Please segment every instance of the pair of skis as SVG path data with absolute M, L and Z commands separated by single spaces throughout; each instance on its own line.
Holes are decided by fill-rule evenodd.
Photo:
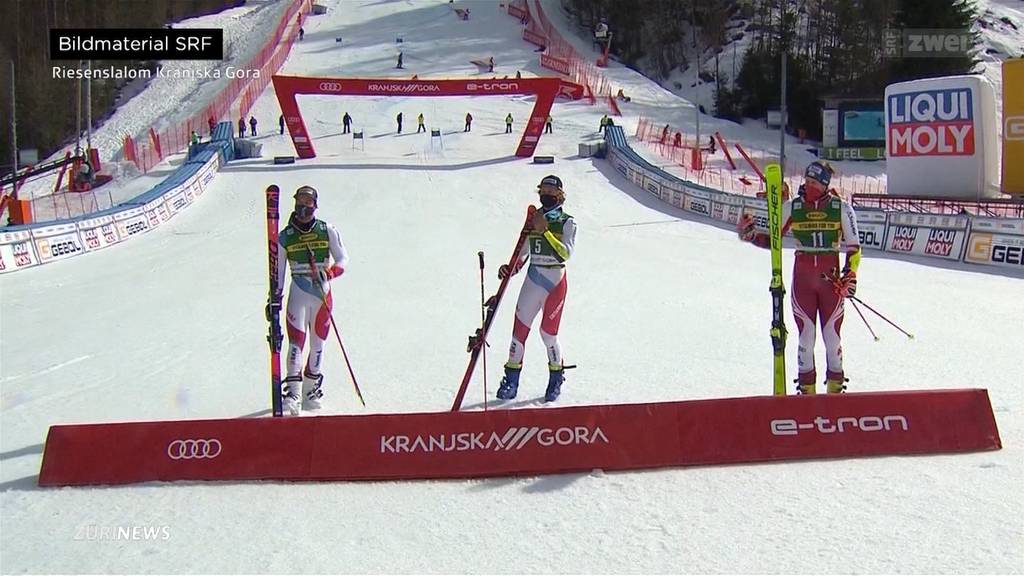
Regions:
M 786 293 L 783 280 L 781 256 L 782 248 L 782 176 L 780 164 L 770 164 L 764 170 L 767 188 L 768 222 L 771 257 L 771 281 L 769 290 L 772 298 L 772 319 L 770 331 L 773 350 L 773 394 L 781 396 L 786 395 L 786 382 L 785 351 L 787 335 L 784 319 L 784 298 Z
M 280 317 L 282 290 L 277 281 L 278 258 L 279 208 L 280 191 L 277 185 L 270 185 L 266 190 L 268 252 L 269 272 L 269 292 L 268 303 L 265 311 L 269 326 L 267 340 L 269 345 L 271 364 L 270 368 L 271 376 L 272 413 L 275 418 L 283 416 L 282 405 L 282 384 L 280 358 L 283 338 L 280 322 Z

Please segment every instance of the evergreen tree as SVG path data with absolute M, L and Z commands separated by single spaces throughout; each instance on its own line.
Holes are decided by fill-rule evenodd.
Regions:
M 959 57 L 907 57 L 888 60 L 888 72 L 887 81 L 891 83 L 914 79 L 970 73 L 978 62 L 974 53 L 980 40 L 977 33 L 971 29 L 977 17 L 976 7 L 972 0 L 901 0 L 891 23 L 896 30 L 937 29 L 950 33 L 959 34 L 967 41 L 967 51 Z

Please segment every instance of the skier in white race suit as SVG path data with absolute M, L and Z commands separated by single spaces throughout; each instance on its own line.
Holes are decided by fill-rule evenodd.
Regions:
M 534 213 L 528 238 L 519 254 L 513 270 L 506 263 L 499 268 L 499 278 L 516 274 L 529 259 L 529 266 L 517 302 L 513 332 L 508 361 L 505 365 L 505 374 L 497 393 L 497 399 L 508 400 L 516 397 L 525 350 L 524 346 L 537 313 L 544 310 L 539 332 L 547 351 L 549 374 L 549 380 L 545 395 L 545 402 L 553 402 L 558 398 L 564 379 L 564 367 L 559 343 L 557 338 L 566 295 L 566 263 L 574 252 L 576 226 L 573 218 L 562 209 L 565 198 L 561 179 L 553 174 L 543 178 L 537 188 L 542 207 Z
M 348 262 L 348 256 L 340 234 L 334 226 L 314 216 L 317 205 L 317 192 L 312 186 L 302 186 L 294 193 L 295 207 L 286 227 L 279 233 L 278 252 L 277 286 L 283 286 L 287 266 L 291 267 L 291 281 L 286 308 L 288 344 L 286 364 L 286 376 L 282 384 L 282 406 L 285 415 L 297 416 L 303 410 L 315 410 L 321 407 L 323 376 L 321 372 L 323 348 L 331 326 L 330 316 L 333 303 L 330 282 L 344 273 Z M 307 333 L 310 338 L 310 351 L 303 370 L 302 355 Z M 311 254 L 317 269 L 311 267 Z

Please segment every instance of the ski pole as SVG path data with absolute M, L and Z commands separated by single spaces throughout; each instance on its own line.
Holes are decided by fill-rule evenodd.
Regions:
M 858 314 L 873 337 L 876 342 L 880 340 L 880 339 L 875 333 L 858 306 L 856 300 L 851 298 L 851 303 Z
M 843 298 L 849 298 L 854 308 L 873 337 L 876 342 L 880 340 L 866 319 L 866 318 L 860 309 L 857 305 L 858 299 L 853 296 L 846 296 Z M 821 275 L 822 280 L 828 281 L 838 288 L 839 284 L 839 270 L 835 268 L 831 274 L 823 273 Z
M 486 323 L 485 288 L 484 273 L 485 267 L 483 250 L 478 252 L 480 279 L 481 313 L 481 334 L 483 334 L 483 329 Z M 484 404 L 484 411 L 487 411 L 487 403 L 488 399 L 487 388 L 487 368 L 486 351 L 487 343 L 485 339 L 481 344 L 482 346 L 483 382 Z
M 910 339 L 914 338 L 913 334 L 906 331 L 883 315 L 872 307 L 855 296 L 850 296 L 850 299 L 857 303 L 861 304 L 869 310 L 898 330 Z
M 319 275 L 319 268 L 316 263 L 314 254 L 312 249 L 308 249 L 308 253 L 312 276 L 312 280 L 318 287 L 321 296 L 321 300 L 328 313 L 335 334 L 340 347 L 354 387 L 355 391 L 360 402 L 365 408 L 366 404 L 360 389 L 343 343 L 340 334 L 333 317 L 333 313 L 327 302 L 326 293 L 320 284 Z

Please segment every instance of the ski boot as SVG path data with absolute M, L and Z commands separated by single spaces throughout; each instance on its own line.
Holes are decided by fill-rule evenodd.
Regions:
M 282 382 L 281 390 L 282 394 L 282 415 L 287 416 L 296 416 L 300 415 L 302 402 L 300 396 L 302 378 L 297 375 L 286 377 Z
M 305 410 L 319 410 L 321 407 L 321 399 L 323 395 L 321 388 L 323 378 L 323 374 L 312 374 L 305 370 L 304 373 L 302 391 L 302 408 Z
M 562 365 L 554 366 L 549 364 L 549 380 L 545 395 L 545 402 L 553 402 L 559 397 L 561 387 L 564 381 L 564 368 Z
M 837 394 L 846 392 L 847 387 L 845 383 L 848 382 L 848 378 L 842 377 L 844 378 L 833 379 L 829 379 L 825 382 L 827 394 Z
M 816 395 L 816 385 L 813 379 L 805 382 L 801 382 L 799 378 L 793 381 L 798 385 L 796 387 L 797 395 Z
M 522 365 L 505 364 L 505 374 L 499 386 L 496 397 L 501 400 L 510 400 L 516 398 Z

